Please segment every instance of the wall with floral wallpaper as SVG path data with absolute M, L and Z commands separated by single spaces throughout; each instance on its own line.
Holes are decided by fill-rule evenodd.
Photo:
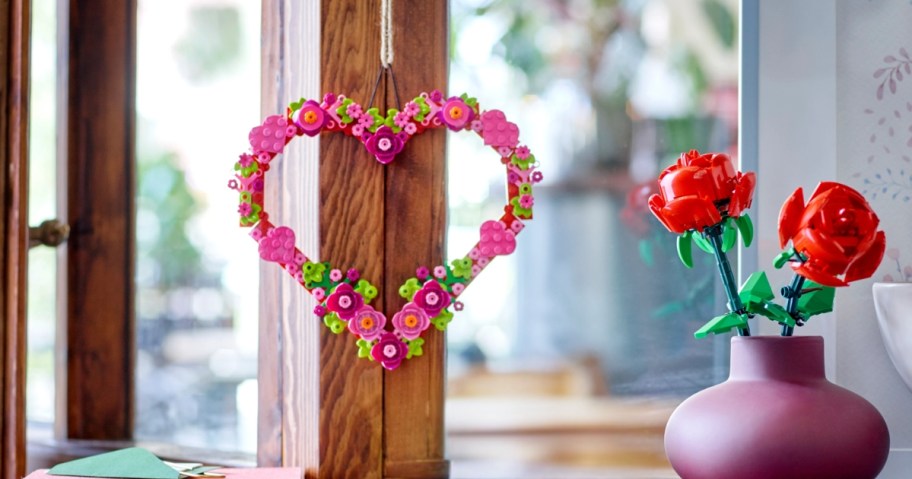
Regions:
M 843 294 L 837 296 L 836 340 L 837 344 L 837 381 L 870 399 L 883 413 L 890 427 L 892 439 L 890 464 L 882 477 L 902 477 L 900 471 L 912 471 L 912 394 L 901 380 L 887 357 L 876 321 L 871 292 L 872 282 L 912 282 L 912 29 L 912 2 L 905 0 L 849 0 L 836 3 L 836 101 L 837 179 L 861 191 L 878 213 L 887 238 L 887 249 L 884 260 L 872 279 L 855 285 Z

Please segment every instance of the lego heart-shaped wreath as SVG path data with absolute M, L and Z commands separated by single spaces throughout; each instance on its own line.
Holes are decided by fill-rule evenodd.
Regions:
M 346 329 L 358 337 L 359 357 L 377 361 L 386 369 L 396 369 L 402 361 L 422 354 L 423 332 L 433 325 L 442 332 L 453 318 L 450 307 L 459 312 L 463 304 L 456 299 L 494 257 L 512 253 L 516 247 L 515 237 L 524 227 L 523 220 L 532 219 L 532 185 L 543 178 L 528 147 L 519 145 L 519 129 L 498 110 L 480 111 L 476 100 L 465 95 L 445 99 L 438 90 L 429 94 L 423 93 L 406 104 L 402 111 L 390 108 L 384 117 L 374 108 L 365 109 L 344 95 L 325 94 L 322 103 L 302 99 L 291 104 L 284 115 L 269 116 L 249 133 L 250 151 L 241 155 L 235 165 L 236 177 L 228 185 L 240 192 L 240 226 L 253 228 L 250 234 L 258 243 L 260 258 L 280 265 L 320 303 L 313 312 L 336 334 Z M 418 265 L 415 276 L 404 281 L 398 293 L 408 301 L 390 320 L 369 305 L 379 291 L 354 268 L 336 268 L 327 262 L 313 262 L 296 247 L 296 234 L 290 227 L 271 224 L 263 207 L 265 172 L 292 139 L 303 135 L 314 136 L 321 132 L 340 132 L 359 139 L 379 163 L 389 164 L 412 137 L 426 130 L 445 126 L 454 131 L 472 131 L 498 153 L 506 172 L 507 200 L 502 218 L 484 222 L 480 227 L 480 239 L 466 256 L 432 268 Z

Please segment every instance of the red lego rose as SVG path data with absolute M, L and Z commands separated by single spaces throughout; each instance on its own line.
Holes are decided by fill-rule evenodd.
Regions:
M 701 154 L 694 149 L 679 158 L 677 162 L 666 169 L 659 175 L 659 193 L 649 198 L 649 206 L 654 215 L 659 219 L 668 230 L 679 234 L 691 230 L 703 231 L 707 227 L 717 224 L 725 217 L 736 218 L 751 205 L 753 191 L 756 181 L 754 172 L 742 173 L 734 169 L 731 161 L 727 155 L 716 153 Z
M 781 248 L 791 241 L 794 248 L 806 261 L 792 263 L 793 269 L 799 274 L 822 285 L 831 286 L 846 286 L 849 282 L 870 277 L 881 262 L 885 248 L 885 234 L 877 230 L 879 219 L 861 194 L 846 185 L 834 182 L 821 182 L 816 189 L 807 204 L 804 203 L 803 192 L 799 187 L 783 204 L 779 218 L 779 234 Z

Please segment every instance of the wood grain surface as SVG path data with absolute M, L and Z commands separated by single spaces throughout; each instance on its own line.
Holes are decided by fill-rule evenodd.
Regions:
M 259 465 L 303 465 L 306 477 L 349 478 L 411 477 L 432 478 L 448 476 L 448 464 L 443 458 L 444 335 L 431 331 L 422 358 L 405 362 L 398 370 L 387 374 L 378 364 L 358 359 L 355 342 L 350 334 L 334 335 L 312 318 L 310 298 L 299 286 L 296 293 L 286 289 L 287 275 L 266 264 L 261 277 L 261 304 Z M 397 287 L 421 265 L 434 266 L 442 261 L 445 230 L 445 132 L 433 130 L 411 140 L 402 153 L 387 168 L 376 162 L 358 141 L 340 134 L 320 135 L 317 162 L 305 152 L 287 149 L 280 167 L 267 175 L 267 211 L 300 233 L 317 224 L 319 236 L 311 241 L 298 239 L 305 253 L 344 270 L 353 267 L 382 291 L 373 305 L 390 317 L 403 303 Z M 380 1 L 324 0 L 319 3 L 319 23 L 314 22 L 315 10 L 288 0 L 264 1 L 263 115 L 273 114 L 298 97 L 320 99 L 323 92 L 344 94 L 367 106 L 379 66 Z M 435 88 L 446 92 L 447 44 L 447 1 L 394 0 L 394 71 L 403 101 Z M 395 106 L 392 83 L 385 79 L 379 86 L 373 105 L 383 109 Z M 296 331 L 294 322 L 317 326 L 309 332 Z M 314 92 L 308 80 L 317 71 L 320 87 Z M 315 59 L 310 48 L 320 46 Z M 312 354 L 319 353 L 317 370 Z M 286 211 L 301 208 L 309 213 Z
M 26 323 L 26 259 L 28 239 L 27 215 L 29 41 L 30 10 L 28 0 L 0 0 L 0 109 L 0 157 L 5 174 L 0 177 L 0 201 L 3 217 L 0 227 L 0 264 L 2 268 L 0 299 L 3 321 L 0 327 L 0 408 L 0 479 L 18 479 L 25 474 L 25 397 Z
M 127 439 L 132 436 L 134 404 L 134 279 L 135 74 L 136 0 L 113 1 L 69 0 L 60 19 L 68 26 L 66 40 L 69 47 L 64 54 L 69 68 L 60 69 L 66 75 L 65 104 L 65 122 L 57 134 L 65 135 L 66 166 L 59 171 L 67 193 L 61 195 L 63 220 L 71 225 L 71 235 L 65 246 L 65 258 L 62 270 L 66 283 L 65 309 L 67 346 L 65 408 L 67 437 L 77 439 Z M 112 281 L 123 282 L 114 288 L 109 287 Z M 67 201 L 67 196 L 80 201 Z
M 446 169 L 445 150 L 447 129 L 442 128 L 426 132 L 410 141 L 388 170 L 386 175 L 385 268 L 383 293 L 388 317 L 406 302 L 398 294 L 398 288 L 406 278 L 411 277 L 419 265 L 431 267 L 445 262 L 446 204 Z M 448 478 L 449 464 L 444 458 L 444 406 L 446 352 L 445 335 L 432 326 L 425 334 L 424 355 L 417 360 L 406 361 L 398 370 L 384 375 L 384 439 L 385 476 L 392 478 Z M 421 93 L 437 89 L 447 94 L 447 52 L 448 10 L 446 1 L 398 0 L 393 2 L 394 47 L 395 55 L 393 66 L 402 102 Z M 387 106 L 398 107 L 388 87 Z
M 358 358 L 355 342 L 349 333 L 336 335 L 321 327 L 323 337 L 320 361 L 321 408 L 320 413 L 320 477 L 382 478 L 383 402 L 383 370 L 377 364 Z M 340 134 L 320 136 L 320 258 L 342 269 L 357 267 L 364 278 L 381 288 L 384 275 L 384 180 L 386 169 L 372 158 L 358 141 Z M 321 91 L 347 95 L 366 105 L 379 63 L 379 3 L 354 0 L 324 0 L 321 5 Z M 373 305 L 380 311 L 388 311 L 385 297 L 379 296 Z

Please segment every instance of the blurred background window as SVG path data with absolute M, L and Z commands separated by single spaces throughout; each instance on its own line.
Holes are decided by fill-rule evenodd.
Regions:
M 56 49 L 56 0 L 32 0 L 29 126 L 30 169 L 29 174 L 29 225 L 34 226 L 57 216 L 56 174 L 56 90 L 57 84 Z M 56 333 L 57 249 L 40 246 L 28 250 L 28 333 L 26 411 L 29 438 L 52 438 L 55 416 L 55 353 Z
M 737 160 L 738 0 L 452 0 L 451 5 L 451 43 L 450 93 L 475 95 L 483 109 L 500 108 L 520 127 L 520 138 L 539 159 L 545 180 L 535 186 L 535 218 L 523 232 L 517 254 L 496 260 L 462 299 L 467 307 L 449 329 L 448 454 L 453 460 L 510 457 L 525 460 L 595 465 L 619 462 L 662 466 L 661 430 L 674 403 L 727 377 L 727 337 L 696 340 L 692 333 L 726 307 L 712 257 L 701 253 L 690 270 L 678 261 L 674 235 L 665 230 L 647 209 L 647 197 L 656 190 L 657 174 L 687 150 L 726 152 Z M 483 148 L 462 136 L 449 137 L 449 258 L 468 250 L 477 238 L 476 225 L 503 207 L 503 169 Z M 590 449 L 555 432 L 615 433 L 634 430 L 641 441 L 619 441 L 612 456 L 607 435 Z
M 235 158 L 241 146 L 237 142 L 259 118 L 260 44 L 260 3 L 244 0 L 138 0 L 137 85 L 137 228 L 136 279 L 137 295 L 136 438 L 206 448 L 250 452 L 256 451 L 257 383 L 257 312 L 258 257 L 249 254 L 249 238 L 237 234 L 235 210 L 227 205 L 236 204 L 236 193 L 227 188 L 228 174 L 221 182 L 211 173 L 223 171 L 226 159 Z

